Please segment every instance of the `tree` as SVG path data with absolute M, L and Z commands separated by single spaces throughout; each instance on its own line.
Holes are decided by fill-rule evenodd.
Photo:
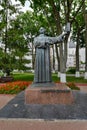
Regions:
M 53 32 L 52 35 L 59 35 L 62 31 L 62 29 L 61 24 L 62 26 L 68 22 L 70 22 L 72 25 L 75 19 L 82 7 L 84 2 L 84 0 L 83 1 L 81 0 L 60 0 L 62 1 L 58 0 L 44 0 L 46 1 L 40 0 L 41 1 L 35 0 L 31 0 L 30 3 L 31 3 L 31 7 L 33 8 L 37 15 L 39 14 L 43 14 L 47 19 L 50 26 L 50 28 L 52 31 Z M 64 45 L 62 44 L 60 44 L 60 53 L 58 56 L 58 50 L 59 50 L 57 46 L 56 47 L 57 57 L 58 59 L 60 55 L 60 59 L 57 60 L 60 61 L 60 66 L 61 76 L 60 80 L 63 82 L 66 82 L 66 74 L 65 76 L 66 69 L 67 53 L 67 43 L 69 35 L 68 34 L 65 40 Z M 24 0 L 19 0 L 23 3 L 26 1 Z M 50 18 L 53 21 L 51 22 L 50 23 Z M 62 78 L 63 76 L 64 78 L 64 79 Z M 64 46 L 64 50 L 63 48 Z M 61 7 L 63 8 L 60 8 Z
M 3 0 L 5 1 L 0 0 L 0 7 L 1 5 L 0 15 L 1 19 L 0 17 L 0 33 L 1 43 L 3 47 L 2 47 L 4 54 L 3 52 L 2 61 L 1 59 L 3 66 L 2 64 L 2 68 L 4 71 L 5 72 L 9 69 L 7 64 L 9 64 L 9 60 L 8 55 L 9 57 L 8 50 L 8 43 L 9 43 L 8 39 L 9 35 L 8 34 L 8 30 L 10 26 L 10 21 L 12 14 L 16 13 L 15 7 L 13 6 L 12 5 L 11 1 L 9 0 Z
M 8 69 L 9 71 L 14 69 L 23 70 L 27 69 L 27 66 L 26 68 L 25 63 L 29 63 L 30 62 L 29 60 L 27 61 L 24 57 L 24 55 L 28 53 L 28 48 L 26 40 L 24 37 L 23 32 L 24 34 L 23 30 L 22 23 L 17 16 L 17 15 L 21 13 L 17 9 L 19 5 L 15 6 L 12 5 L 11 1 L 6 0 L 4 1 L 0 1 L 1 2 L 0 4 L 2 8 L 0 11 L 0 17 L 1 15 L 0 24 L 1 22 L 0 27 L 1 30 L 0 31 L 1 42 L 3 47 L 2 48 L 2 53 L 1 51 L 2 55 L 1 60 L 2 65 L 1 66 L 2 70 L 6 73 L 8 73 Z M 14 19 L 13 15 L 14 13 L 17 18 Z
M 76 41 L 76 77 L 80 77 L 80 71 L 79 68 L 80 70 L 79 66 L 79 62 L 80 64 L 79 59 L 79 48 L 80 48 L 84 46 L 84 40 L 83 36 L 84 28 L 84 24 L 82 10 L 81 13 L 80 11 L 74 21 L 73 26 L 73 35 L 72 33 L 74 41 Z
M 9 51 L 11 55 L 11 58 L 12 56 L 15 60 L 16 64 L 14 65 L 14 69 L 23 70 L 29 69 L 29 67 L 26 67 L 26 64 L 30 63 L 30 60 L 27 60 L 25 56 L 25 55 L 27 56 L 29 51 L 28 48 L 28 43 L 24 35 L 24 27 L 23 22 L 21 18 L 22 13 L 21 15 L 20 13 L 20 16 L 19 14 L 13 22 L 12 20 L 11 27 L 12 28 L 10 28 L 8 33 L 10 37 L 9 38 Z
M 47 24 L 51 26 L 47 26 L 51 28 L 49 29 L 53 32 L 55 32 L 51 34 L 54 35 L 59 34 L 63 31 L 61 31 L 60 20 L 60 12 L 59 14 L 60 6 L 59 8 L 60 4 L 59 6 L 59 1 L 57 2 L 56 0 L 56 4 L 53 0 L 51 1 L 47 0 L 43 1 L 39 1 L 33 0 L 31 3 L 31 7 L 33 8 L 37 15 L 38 15 L 37 12 L 39 11 L 40 14 L 44 14 L 44 15 L 47 19 L 49 24 Z M 58 53 L 58 51 L 55 52 L 57 52 L 57 58 L 59 58 Z M 57 7 L 58 5 L 59 9 L 57 11 Z M 57 46 L 56 45 L 56 50 L 57 50 Z M 63 47 L 61 43 L 62 49 Z M 46 24 L 45 27 L 47 28 Z M 49 21 L 52 20 L 52 22 Z M 60 70 L 63 71 L 63 69 Z M 62 50 L 61 52 L 63 52 Z M 61 63 L 63 63 L 62 61 Z M 62 67 L 62 64 L 61 65 Z
M 87 79 L 87 10 L 86 5 L 87 7 L 87 2 L 85 1 L 84 0 L 83 11 L 84 18 L 85 24 L 85 73 L 84 78 Z
M 23 33 L 23 34 L 27 42 L 29 51 L 30 51 L 30 53 L 32 56 L 32 69 L 34 69 L 35 55 L 35 50 L 33 42 L 33 39 L 38 33 L 39 28 L 45 24 L 47 24 L 47 20 L 44 18 L 42 14 L 38 14 L 38 17 L 34 12 L 28 11 L 25 13 L 21 14 L 19 18 L 20 20 L 21 23 L 22 21 Z

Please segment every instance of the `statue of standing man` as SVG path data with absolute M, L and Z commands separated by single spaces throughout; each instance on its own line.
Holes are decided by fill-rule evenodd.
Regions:
M 40 35 L 34 38 L 34 44 L 36 51 L 36 56 L 35 65 L 35 69 L 34 82 L 32 83 L 37 84 L 41 84 L 39 85 L 44 84 L 48 84 L 46 83 L 51 84 L 52 82 L 51 67 L 50 58 L 50 45 L 59 43 L 63 42 L 65 34 L 62 34 L 56 37 L 50 37 L 45 35 L 45 30 L 42 26 L 39 31 Z

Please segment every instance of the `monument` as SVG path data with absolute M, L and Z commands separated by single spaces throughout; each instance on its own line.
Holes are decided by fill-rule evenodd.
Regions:
M 35 68 L 34 81 L 32 85 L 33 87 L 36 86 L 34 87 L 38 86 L 42 86 L 40 87 L 47 86 L 45 87 L 50 86 L 48 87 L 53 86 L 52 78 L 51 74 L 51 70 L 50 55 L 50 45 L 55 44 L 61 43 L 61 45 L 64 39 L 64 35 L 65 37 L 66 33 L 60 35 L 56 37 L 49 37 L 45 35 L 45 30 L 42 26 L 39 31 L 40 35 L 36 37 L 35 36 L 34 43 L 36 51 L 36 55 Z
M 72 102 L 72 95 L 69 88 L 64 84 L 59 85 L 52 82 L 51 70 L 50 55 L 50 45 L 54 44 L 58 44 L 59 42 L 61 45 L 64 40 L 65 35 L 66 36 L 68 31 L 63 33 L 58 36 L 54 37 L 50 37 L 45 35 L 45 30 L 42 26 L 39 31 L 40 35 L 34 38 L 34 43 L 36 51 L 35 69 L 34 80 L 32 84 L 26 89 L 25 94 L 25 103 L 30 104 L 28 103 L 42 104 L 48 104 L 65 103 L 70 103 Z M 68 98 L 69 95 L 71 98 Z M 67 30 L 69 30 L 68 28 Z M 68 93 L 68 97 L 67 95 Z M 64 96 L 61 96 L 62 95 Z

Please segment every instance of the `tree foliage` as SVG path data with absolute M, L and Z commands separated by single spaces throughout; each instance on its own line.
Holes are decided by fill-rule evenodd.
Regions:
M 13 13 L 16 13 L 16 10 L 14 6 L 12 6 L 11 2 L 7 0 L 1 1 L 3 0 L 0 0 L 0 4 L 2 8 L 0 11 L 0 38 L 3 45 L 3 47 L 1 51 L 1 52 L 5 53 L 2 55 L 8 60 L 8 64 L 10 64 L 10 62 L 14 69 L 15 68 L 20 65 L 21 67 L 18 67 L 19 69 L 24 67 L 24 63 L 25 63 L 28 61 L 24 59 L 24 55 L 27 55 L 29 50 L 31 54 L 34 55 L 33 39 L 38 33 L 39 28 L 42 26 L 46 28 L 47 32 L 49 32 L 49 34 L 46 34 L 52 36 L 59 35 L 62 31 L 63 26 L 68 22 L 70 22 L 72 26 L 73 33 L 73 37 L 75 41 L 76 41 L 78 33 L 78 27 L 80 31 L 79 38 L 79 39 L 81 47 L 84 46 L 84 23 L 82 11 L 82 7 L 85 0 L 43 0 L 29 0 L 31 8 L 33 9 L 33 12 L 28 11 L 28 12 L 20 14 L 17 15 L 15 19 L 12 19 L 11 17 Z M 67 43 L 69 35 L 68 37 L 67 35 L 64 46 L 61 43 L 60 48 L 60 55 L 56 57 L 58 57 L 62 55 L 62 59 L 61 57 L 60 60 L 63 59 L 61 62 L 62 64 L 66 64 L 67 50 Z M 23 4 L 23 6 L 26 0 L 18 0 Z M 58 48 L 56 45 L 56 51 L 58 55 Z M 14 63 L 13 61 L 15 61 L 16 65 L 12 65 L 12 61 Z M 8 57 L 11 57 L 10 60 L 9 62 Z M 63 46 L 64 48 L 64 55 L 63 52 Z M 64 69 L 62 66 L 62 70 L 64 70 Z M 19 63 L 23 63 L 23 67 L 22 64 Z M 19 58 L 19 62 L 18 60 Z

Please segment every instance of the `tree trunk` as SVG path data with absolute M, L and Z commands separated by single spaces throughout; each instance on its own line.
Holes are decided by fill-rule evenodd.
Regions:
M 74 76 L 79 77 L 80 77 L 79 68 L 79 40 L 80 32 L 78 28 L 77 40 L 76 51 L 76 75 Z
M 83 5 L 83 12 L 85 24 L 85 31 L 86 29 L 85 34 L 85 71 L 84 78 L 87 79 L 87 14 L 86 5 L 85 4 L 86 0 L 84 0 Z
M 65 64 L 65 60 L 63 47 L 63 43 L 61 43 L 60 46 L 60 59 L 61 57 L 60 62 L 60 82 L 66 82 L 66 77 L 65 70 L 66 72 Z
M 58 77 L 60 77 L 60 57 L 59 56 L 57 44 L 55 44 L 56 55 L 57 57 L 58 69 Z
M 87 12 L 85 12 L 85 23 L 86 27 L 85 38 L 85 77 L 83 78 L 87 79 Z
M 32 52 L 32 68 L 34 71 L 34 50 L 33 43 L 33 39 L 32 42 L 32 47 L 31 50 L 32 48 L 31 54 Z
M 5 30 L 5 42 L 4 40 L 5 44 L 5 48 L 4 52 L 5 50 L 5 54 L 6 56 L 7 48 L 7 44 L 8 40 L 7 42 L 8 34 L 8 30 L 7 32 L 8 26 L 8 13 L 7 4 L 7 0 L 5 3 L 6 8 L 5 11 L 5 21 L 6 25 Z
M 60 64 L 59 62 L 60 66 L 60 82 L 66 82 L 66 77 L 65 70 L 66 72 L 65 64 L 65 60 L 63 50 L 63 43 L 60 43 Z M 59 11 L 57 11 L 54 1 L 55 0 L 53 0 L 49 2 L 51 5 L 54 13 L 55 21 L 57 29 L 57 33 L 58 35 L 61 34 L 62 30 L 60 23 L 60 15 Z M 57 49 L 58 49 L 58 48 L 57 47 Z M 57 54 L 58 54 L 58 53 L 57 52 Z
M 67 57 L 67 51 L 68 45 L 67 47 L 68 39 L 69 35 L 67 35 L 64 41 L 64 60 L 65 58 L 64 63 L 65 67 L 65 71 L 66 73 L 66 69 Z
M 55 56 L 54 49 L 54 45 L 52 46 L 53 52 L 53 70 L 55 73 Z

